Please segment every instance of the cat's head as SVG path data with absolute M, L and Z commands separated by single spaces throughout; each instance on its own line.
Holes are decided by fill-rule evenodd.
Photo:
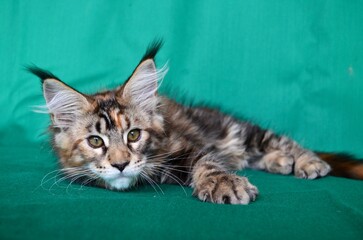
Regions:
M 113 90 L 97 93 L 93 95 L 86 95 L 67 85 L 49 72 L 35 67 L 29 67 L 30 71 L 42 79 L 43 92 L 46 103 L 46 107 L 52 122 L 50 127 L 53 137 L 53 145 L 59 157 L 61 166 L 66 174 L 71 177 L 87 178 L 89 181 L 94 180 L 99 184 L 112 189 L 122 190 L 133 186 L 140 176 L 146 173 L 149 159 L 155 149 L 162 138 L 164 125 L 162 116 L 158 111 L 159 99 L 157 95 L 158 81 L 163 78 L 167 71 L 167 66 L 157 71 L 154 61 L 154 57 L 161 46 L 161 42 L 154 42 L 148 49 L 140 62 L 130 77 L 124 84 Z

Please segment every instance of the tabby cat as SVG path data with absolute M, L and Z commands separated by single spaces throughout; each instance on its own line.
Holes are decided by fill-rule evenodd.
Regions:
M 329 154 L 318 154 L 304 148 L 294 141 L 284 136 L 280 136 L 269 130 L 265 130 L 248 122 L 241 121 L 212 109 L 183 106 L 166 97 L 158 95 L 158 81 L 164 77 L 168 69 L 166 65 L 158 70 L 155 65 L 154 58 L 163 43 L 155 40 L 148 48 L 135 70 L 124 84 L 115 89 L 90 95 L 83 94 L 64 83 L 51 73 L 34 66 L 27 69 L 41 79 L 46 106 L 51 118 L 50 130 L 53 140 L 54 148 L 59 157 L 61 167 L 67 176 L 71 178 L 77 177 L 83 182 L 113 190 L 127 190 L 145 181 L 151 184 L 168 183 L 177 183 L 194 188 L 193 195 L 201 200 L 221 204 L 247 204 L 255 200 L 258 194 L 258 189 L 245 178 L 231 172 L 248 167 L 273 173 L 292 174 L 299 178 L 313 179 L 325 176 L 331 171 L 331 166 L 325 161 L 344 158 L 344 156 Z M 343 167 L 336 167 L 343 170 L 334 173 L 357 178 L 363 178 L 361 163 L 348 161 Z

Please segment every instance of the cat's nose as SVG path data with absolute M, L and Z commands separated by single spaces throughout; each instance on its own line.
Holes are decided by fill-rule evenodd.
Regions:
M 111 166 L 116 168 L 119 169 L 120 172 L 122 172 L 129 163 L 130 162 L 123 162 L 125 163 L 115 164 L 111 164 Z

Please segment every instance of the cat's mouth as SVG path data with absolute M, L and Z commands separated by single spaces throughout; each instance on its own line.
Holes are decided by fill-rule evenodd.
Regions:
M 92 173 L 96 175 L 104 181 L 108 188 L 115 190 L 125 190 L 130 188 L 135 185 L 139 176 L 142 172 L 143 162 L 141 161 L 136 165 L 130 165 L 124 168 L 120 169 L 120 167 L 109 165 L 108 164 L 102 165 L 91 163 L 88 166 Z
M 126 190 L 134 186 L 141 170 L 133 168 L 131 169 L 126 169 L 122 172 L 118 169 L 114 167 L 97 166 L 90 163 L 89 168 L 95 175 L 96 175 L 104 181 L 108 188 L 115 190 Z

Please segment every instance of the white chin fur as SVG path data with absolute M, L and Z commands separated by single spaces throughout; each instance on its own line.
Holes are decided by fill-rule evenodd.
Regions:
M 126 177 L 118 177 L 120 178 L 110 179 L 105 180 L 112 189 L 121 190 L 125 190 L 131 187 L 134 183 L 134 178 Z

